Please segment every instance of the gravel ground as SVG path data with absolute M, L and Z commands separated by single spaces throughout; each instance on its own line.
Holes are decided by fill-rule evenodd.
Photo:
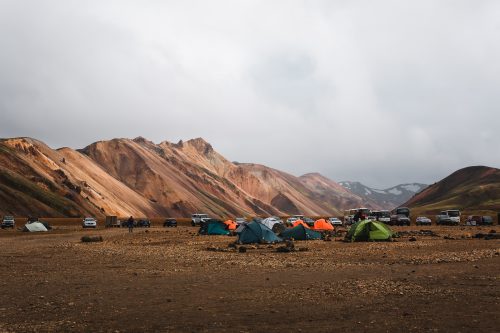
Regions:
M 295 242 L 295 247 L 304 250 L 282 254 L 276 251 L 277 245 L 245 246 L 246 252 L 240 253 L 238 247 L 229 247 L 236 237 L 197 235 L 197 229 L 192 227 L 137 229 L 130 235 L 126 229 L 83 230 L 70 226 L 60 226 L 48 233 L 32 234 L 0 229 L 1 258 L 0 263 L 0 332 L 137 332 L 146 331 L 169 332 L 329 332 L 333 331 L 416 332 L 494 332 L 500 327 L 500 241 L 472 238 L 478 232 L 487 233 L 492 229 L 500 232 L 500 227 L 401 227 L 394 230 L 410 231 L 393 242 L 377 243 L 345 243 L 338 237 L 328 241 Z M 83 243 L 79 240 L 85 235 L 103 237 L 103 242 Z M 436 236 L 420 233 L 421 229 L 432 230 Z

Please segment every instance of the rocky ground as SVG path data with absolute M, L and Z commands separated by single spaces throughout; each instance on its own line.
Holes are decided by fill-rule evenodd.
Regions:
M 8 230 L 0 230 L 0 332 L 237 332 L 328 332 L 332 331 L 419 332 L 494 332 L 500 327 L 500 239 L 487 240 L 471 238 L 478 232 L 488 233 L 492 229 L 500 232 L 500 227 L 425 227 L 436 234 L 418 232 L 422 227 L 402 227 L 396 230 L 410 231 L 394 242 L 380 243 L 345 243 L 336 238 L 331 241 L 294 242 L 296 252 L 277 252 L 278 245 L 246 246 L 243 250 L 229 245 L 236 237 L 218 236 L 198 236 L 196 227 L 136 229 L 131 235 L 124 229 L 83 230 L 70 226 L 59 226 L 49 233 L 30 234 Z M 81 236 L 102 236 L 103 242 L 81 243 Z

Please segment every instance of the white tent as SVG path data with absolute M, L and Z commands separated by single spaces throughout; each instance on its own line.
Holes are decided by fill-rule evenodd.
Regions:
M 42 223 L 38 222 L 32 222 L 34 223 L 29 223 L 25 225 L 24 229 L 25 231 L 34 232 L 45 232 L 49 231 L 47 229 Z
M 280 223 L 280 221 L 275 218 L 269 217 L 271 218 L 267 218 L 259 222 L 264 225 L 270 229 L 272 230 L 274 225 L 278 223 Z

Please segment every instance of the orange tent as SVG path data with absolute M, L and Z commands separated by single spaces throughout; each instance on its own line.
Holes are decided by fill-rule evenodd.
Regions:
M 293 223 L 292 227 L 295 227 L 299 225 L 303 225 L 306 228 L 310 229 L 310 227 L 305 223 L 301 220 L 297 220 Z
M 314 222 L 313 230 L 324 231 L 333 231 L 334 229 L 334 228 L 330 223 L 323 219 L 319 219 Z
M 237 225 L 234 221 L 230 220 L 228 220 L 223 223 L 226 224 L 228 230 L 233 231 L 231 230 L 236 230 L 237 226 Z

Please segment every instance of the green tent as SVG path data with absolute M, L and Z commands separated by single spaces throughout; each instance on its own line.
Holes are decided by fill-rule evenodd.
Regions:
M 274 243 L 282 241 L 273 231 L 266 226 L 260 223 L 253 221 L 253 222 L 240 226 L 237 230 L 238 238 L 237 242 L 241 244 L 262 243 Z
M 229 235 L 230 233 L 228 229 L 227 231 L 227 227 L 226 224 L 219 220 L 215 219 L 209 219 L 211 220 L 203 221 L 200 226 L 199 233 L 203 235 Z
M 348 232 L 346 236 L 346 240 L 355 241 L 387 241 L 391 239 L 394 234 L 388 226 L 383 223 L 375 221 L 367 220 L 362 220 L 364 221 L 359 221 L 352 225 Z
M 316 240 L 321 239 L 321 233 L 307 228 L 303 226 L 305 225 L 300 224 L 295 227 L 286 230 L 281 233 L 280 235 L 283 239 L 306 240 Z

